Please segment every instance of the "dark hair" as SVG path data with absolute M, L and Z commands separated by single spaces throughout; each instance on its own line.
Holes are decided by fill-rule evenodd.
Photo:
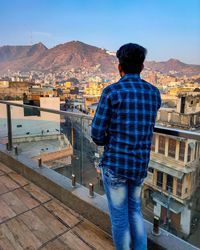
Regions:
M 140 73 L 144 61 L 147 53 L 147 50 L 143 47 L 137 44 L 129 43 L 120 47 L 116 54 L 117 58 L 119 59 L 119 63 L 121 66 L 124 73 Z

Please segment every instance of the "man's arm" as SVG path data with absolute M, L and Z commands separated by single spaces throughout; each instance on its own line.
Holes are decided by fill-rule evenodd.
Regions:
M 92 122 L 92 125 L 91 136 L 93 140 L 96 144 L 100 146 L 104 146 L 107 142 L 107 140 L 106 131 L 109 126 L 111 115 L 111 108 L 110 99 L 108 91 L 108 88 L 105 88 L 102 93 L 96 112 Z

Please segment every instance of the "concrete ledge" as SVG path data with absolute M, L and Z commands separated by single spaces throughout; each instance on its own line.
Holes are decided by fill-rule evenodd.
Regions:
M 80 185 L 75 188 L 71 187 L 71 180 L 68 178 L 44 166 L 39 169 L 37 162 L 30 159 L 28 159 L 23 156 L 17 156 L 12 152 L 7 151 L 4 145 L 0 145 L 0 160 L 9 167 L 51 194 L 72 209 L 80 214 L 84 217 L 98 226 L 103 230 L 111 234 L 111 227 L 109 219 L 107 203 L 106 199 L 96 193 L 94 198 L 90 198 L 89 195 L 88 189 Z M 164 249 L 183 250 L 197 250 L 197 248 L 169 233 L 161 229 L 161 236 L 156 236 L 152 235 L 152 223 L 145 221 L 146 228 L 148 237 L 148 250 L 154 250 L 158 249 L 160 250 Z

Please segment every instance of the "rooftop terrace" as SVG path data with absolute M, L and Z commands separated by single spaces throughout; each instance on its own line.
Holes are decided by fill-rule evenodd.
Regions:
M 0 250 L 9 249 L 50 249 L 54 250 L 65 249 L 114 249 L 110 234 L 111 230 L 108 213 L 107 201 L 105 197 L 96 193 L 91 197 L 89 194 L 88 186 L 89 182 L 84 183 L 82 176 L 86 173 L 89 166 L 85 159 L 91 156 L 83 153 L 86 146 L 83 136 L 85 130 L 84 126 L 84 118 L 89 126 L 90 117 L 78 114 L 73 114 L 69 112 L 48 109 L 18 104 L 0 102 L 7 106 L 7 125 L 8 133 L 7 137 L 0 142 Z M 15 144 L 15 132 L 12 128 L 12 114 L 11 105 L 23 108 L 25 107 L 60 115 L 61 119 L 61 125 L 65 133 L 65 117 L 71 117 L 70 122 L 74 125 L 74 118 L 80 121 L 80 151 L 77 155 L 77 147 L 74 151 L 74 164 L 72 173 L 75 174 L 74 169 L 78 170 L 76 176 L 76 185 L 72 186 L 71 173 L 67 177 L 58 173 L 45 165 L 44 161 L 39 163 L 19 151 Z M 152 234 L 153 225 L 149 221 L 145 220 L 145 224 L 148 237 L 148 249 L 159 250 L 163 249 L 176 250 L 196 250 L 197 248 L 161 228 L 159 236 Z M 156 126 L 155 132 L 166 135 L 183 137 L 200 141 L 199 133 L 194 132 Z M 71 144 L 76 148 L 76 138 L 77 134 L 73 137 L 74 132 L 70 126 L 71 134 Z M 92 158 L 93 163 L 97 158 Z
M 49 194 L 45 191 L 6 166 L 0 162 L 0 250 L 25 249 L 80 249 L 84 250 L 95 249 L 114 249 L 111 236 L 84 218 L 79 214 L 75 212 Z

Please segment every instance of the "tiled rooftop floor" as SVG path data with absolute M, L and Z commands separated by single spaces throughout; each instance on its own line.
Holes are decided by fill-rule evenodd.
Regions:
M 13 171 L 0 162 L 0 250 L 24 249 L 28 250 L 37 249 L 45 249 L 58 250 L 71 249 L 75 250 L 98 249 L 107 250 L 114 249 L 111 237 L 106 233 L 73 211 L 43 190 Z

